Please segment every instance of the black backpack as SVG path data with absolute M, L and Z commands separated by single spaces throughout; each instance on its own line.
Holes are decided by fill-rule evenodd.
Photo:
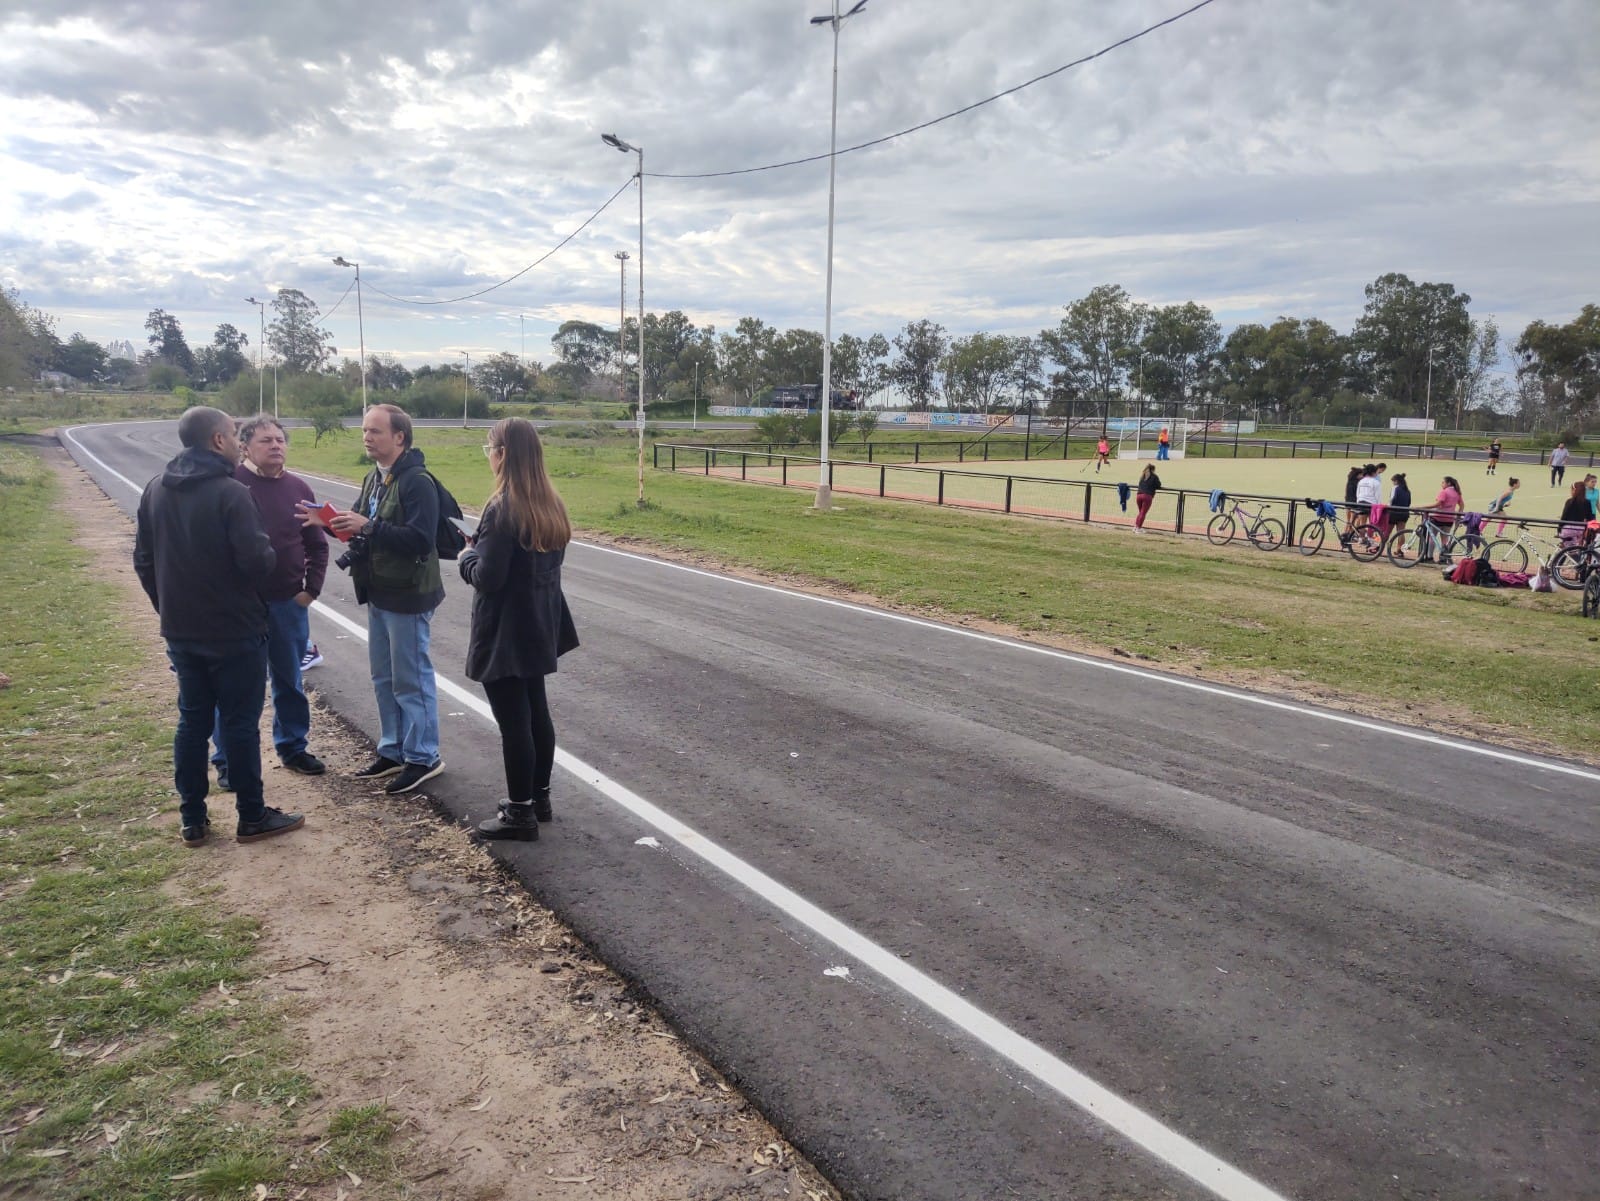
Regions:
M 439 500 L 439 515 L 435 535 L 435 544 L 440 560 L 456 560 L 467 545 L 465 535 L 450 519 L 464 520 L 463 511 L 453 496 L 435 476 L 424 469 L 424 473 L 433 481 Z

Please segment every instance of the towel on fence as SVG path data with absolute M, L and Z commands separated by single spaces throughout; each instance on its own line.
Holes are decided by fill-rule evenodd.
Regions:
M 1131 490 L 1129 484 L 1120 481 L 1117 485 L 1117 490 L 1118 498 L 1122 511 L 1126 511 Z
M 1331 520 L 1337 518 L 1337 511 L 1334 504 L 1324 499 L 1313 502 L 1311 506 L 1316 515 L 1320 518 Z
M 1378 503 L 1373 503 L 1368 518 L 1369 522 L 1381 531 L 1386 531 L 1388 526 L 1388 506 Z
M 1215 489 L 1210 493 L 1209 502 L 1209 507 L 1211 512 L 1216 513 L 1221 512 L 1227 495 L 1223 489 Z
M 1484 519 L 1483 514 L 1476 512 L 1468 512 L 1461 515 L 1465 533 L 1471 537 L 1476 537 L 1481 533 Z

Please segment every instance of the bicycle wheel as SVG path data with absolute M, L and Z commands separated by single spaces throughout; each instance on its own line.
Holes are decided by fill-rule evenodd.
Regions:
M 1304 526 L 1300 533 L 1298 548 L 1303 555 L 1311 556 L 1316 554 L 1322 547 L 1326 533 L 1326 521 L 1319 519 Z
M 1474 557 L 1482 557 L 1487 554 L 1488 544 L 1481 535 L 1444 535 L 1443 540 L 1443 554 L 1448 561 L 1458 562 L 1464 559 Z
M 1526 547 L 1519 542 L 1508 539 L 1500 539 L 1489 544 L 1485 556 L 1495 570 L 1501 572 L 1525 572 L 1529 561 Z
M 1352 533 L 1346 547 L 1352 557 L 1361 562 L 1368 563 L 1373 562 L 1383 554 L 1385 547 L 1385 536 L 1379 529 L 1369 523 L 1361 523 Z
M 1253 524 L 1249 531 L 1250 541 L 1259 549 L 1265 551 L 1276 550 L 1285 543 L 1286 531 L 1284 524 L 1276 519 L 1262 518 Z
M 1554 583 L 1559 587 L 1573 591 L 1583 586 L 1586 576 L 1590 574 L 1590 566 L 1588 552 L 1581 548 L 1568 547 L 1560 551 L 1550 560 L 1549 569 Z
M 1424 532 L 1419 529 L 1409 529 L 1395 532 L 1388 541 L 1385 551 L 1392 566 L 1408 569 L 1416 565 L 1428 546 Z
M 1206 535 L 1209 541 L 1218 546 L 1225 545 L 1231 541 L 1235 533 L 1235 519 L 1229 514 L 1218 514 L 1207 524 Z
M 1589 575 L 1583 589 L 1582 612 L 1583 616 L 1589 618 L 1600 618 L 1600 571 L 1593 571 Z

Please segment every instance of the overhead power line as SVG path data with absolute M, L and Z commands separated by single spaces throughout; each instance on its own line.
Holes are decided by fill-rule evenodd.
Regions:
M 1216 0 L 1202 0 L 1189 8 L 1098 50 L 966 106 L 905 129 L 834 151 L 835 157 L 881 145 L 963 115 L 1003 98 L 1017 93 L 1069 70 L 1091 62 L 1167 26 L 1175 23 L 1212 4 Z M 827 160 L 831 155 L 824 153 L 785 161 L 744 168 L 710 172 L 686 173 L 646 172 L 647 177 L 666 179 L 709 179 L 757 173 Z
M 619 188 L 586 219 L 548 251 L 522 269 L 505 279 L 477 291 L 460 296 L 440 299 L 415 299 L 397 296 L 378 287 L 367 280 L 365 287 L 396 302 L 420 306 L 431 306 L 457 303 L 479 297 L 503 287 L 516 280 L 547 260 L 571 241 L 605 211 L 628 187 L 635 177 L 631 175 Z

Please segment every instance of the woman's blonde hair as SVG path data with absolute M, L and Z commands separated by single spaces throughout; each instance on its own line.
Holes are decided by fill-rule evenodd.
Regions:
M 496 475 L 490 500 L 499 502 L 499 512 L 524 548 L 536 551 L 562 550 L 571 540 L 572 532 L 568 514 L 546 471 L 541 441 L 534 425 L 525 418 L 511 417 L 500 420 L 489 431 L 489 445 L 500 450 L 499 459 L 490 458 Z

